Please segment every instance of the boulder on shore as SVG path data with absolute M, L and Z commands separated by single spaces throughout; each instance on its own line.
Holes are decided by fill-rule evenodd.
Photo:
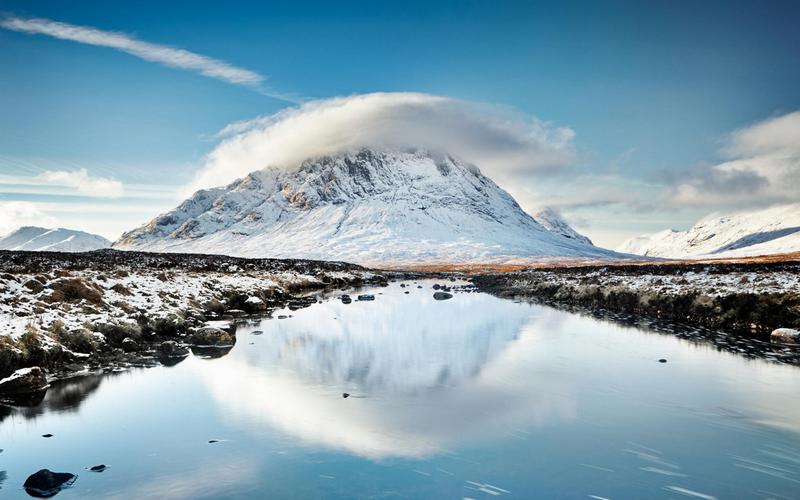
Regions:
M 190 336 L 189 343 L 196 346 L 209 346 L 226 347 L 233 346 L 236 340 L 235 335 L 227 331 L 218 328 L 210 327 L 204 327 L 197 330 L 192 334 Z
M 784 343 L 788 344 L 795 343 L 800 343 L 800 330 L 793 329 L 787 328 L 779 328 L 772 331 L 770 337 L 770 341 L 778 343 Z
M 0 394 L 15 395 L 33 393 L 45 390 L 48 385 L 45 371 L 39 367 L 31 367 L 18 370 L 8 377 L 4 379 L 0 380 Z

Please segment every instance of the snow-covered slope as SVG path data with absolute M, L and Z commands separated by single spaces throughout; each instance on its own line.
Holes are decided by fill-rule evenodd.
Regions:
M 768 209 L 723 216 L 713 215 L 702 219 L 687 231 L 666 230 L 650 235 L 645 235 L 629 239 L 617 248 L 618 252 L 657 257 L 681 258 L 692 257 L 738 257 L 776 254 L 800 251 L 800 203 L 772 207 Z
M 548 230 L 562 235 L 568 238 L 577 240 L 588 245 L 593 245 L 592 241 L 587 237 L 579 233 L 567 223 L 557 211 L 549 207 L 545 207 L 534 213 L 533 218 Z
M 370 264 L 392 262 L 497 262 L 542 256 L 606 257 L 614 253 L 593 246 L 584 241 L 548 230 L 521 209 L 512 197 L 474 167 L 463 164 L 448 156 L 421 152 L 365 150 L 309 160 L 293 170 L 269 168 L 255 172 L 225 187 L 199 191 L 175 209 L 124 235 L 114 244 L 114 248 L 176 252 L 216 253 L 240 256 L 325 259 Z
M 26 226 L 18 229 L 0 239 L 0 250 L 56 251 L 65 252 L 78 252 L 95 250 L 109 247 L 112 243 L 103 237 L 81 231 L 67 229 L 63 228 L 51 229 L 30 226 Z

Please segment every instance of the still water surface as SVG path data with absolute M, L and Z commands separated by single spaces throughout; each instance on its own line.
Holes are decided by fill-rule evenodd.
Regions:
M 502 300 L 483 294 L 459 294 L 447 301 L 432 300 L 431 282 L 409 283 L 359 292 L 376 294 L 376 301 L 343 304 L 332 296 L 308 309 L 275 313 L 293 315 L 285 319 L 269 319 L 240 326 L 236 347 L 218 360 L 190 357 L 178 365 L 85 377 L 55 384 L 39 408 L 0 410 L 0 497 L 25 497 L 21 485 L 27 476 L 41 468 L 78 474 L 76 483 L 56 498 L 584 498 L 800 498 L 800 369 L 717 351 L 710 346 L 543 307 Z M 85 469 L 98 463 L 111 466 L 100 474 Z

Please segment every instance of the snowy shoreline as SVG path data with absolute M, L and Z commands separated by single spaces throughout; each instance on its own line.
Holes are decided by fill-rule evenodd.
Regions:
M 62 378 L 75 372 L 169 362 L 173 358 L 188 354 L 188 350 L 229 349 L 235 341 L 233 327 L 222 320 L 253 314 L 268 315 L 274 310 L 285 307 L 306 307 L 317 300 L 309 293 L 387 283 L 387 274 L 344 263 L 297 260 L 243 259 L 221 256 L 141 253 L 103 250 L 89 253 L 0 252 L 0 379 L 25 366 L 41 366 L 48 369 L 51 377 Z
M 644 321 L 660 330 L 697 339 L 704 338 L 724 348 L 794 364 L 800 363 L 800 346 L 776 346 L 769 343 L 770 332 L 778 328 L 800 328 L 800 261 L 765 263 L 700 263 L 682 262 L 625 264 L 543 268 L 501 273 L 491 272 L 476 275 L 473 280 L 480 290 L 505 298 L 529 300 L 575 311 L 601 315 L 618 322 L 635 324 Z

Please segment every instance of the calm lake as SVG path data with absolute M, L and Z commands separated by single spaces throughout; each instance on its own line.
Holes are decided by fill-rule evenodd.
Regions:
M 800 369 L 718 351 L 714 347 L 540 306 L 517 303 L 478 293 L 459 293 L 447 301 L 434 301 L 430 281 L 350 292 L 375 294 L 375 301 L 344 304 L 333 295 L 308 308 L 239 326 L 236 346 L 225 357 L 206 359 L 190 356 L 177 365 L 78 378 L 54 384 L 39 407 L 0 410 L 0 497 L 26 497 L 21 485 L 30 474 L 42 468 L 78 474 L 77 481 L 56 498 L 499 498 L 800 498 Z M 86 469 L 99 463 L 111 467 L 100 474 Z

